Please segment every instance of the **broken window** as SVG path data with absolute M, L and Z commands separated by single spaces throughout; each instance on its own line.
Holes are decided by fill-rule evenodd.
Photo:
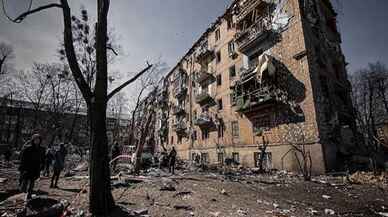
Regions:
M 220 31 L 220 29 L 217 29 L 215 32 L 215 41 L 216 41 L 220 40 L 221 36 Z
M 218 74 L 216 78 L 217 82 L 217 86 L 221 86 L 222 84 L 222 75 L 220 74 Z
M 216 55 L 216 63 L 220 63 L 221 61 L 221 50 L 217 52 Z
M 257 66 L 258 64 L 259 57 L 262 52 L 255 52 L 254 54 L 248 57 L 248 64 L 249 68 L 253 68 Z
M 209 137 L 209 130 L 207 129 L 203 129 L 202 132 L 202 140 L 208 139 Z
M 207 164 L 208 162 L 209 156 L 208 158 L 208 153 L 201 153 L 201 163 L 203 164 Z
M 254 133 L 256 133 L 260 132 L 264 130 L 266 130 L 271 127 L 271 119 L 269 115 L 265 115 L 265 116 L 256 117 L 253 122 L 253 127 Z
M 239 136 L 239 128 L 238 121 L 234 121 L 230 124 L 232 124 L 232 135 L 234 138 L 238 138 Z
M 233 40 L 229 42 L 228 45 L 228 52 L 230 57 L 232 57 L 235 53 L 235 44 Z
M 221 98 L 217 100 L 218 108 L 219 110 L 223 110 L 223 105 L 222 98 Z
M 229 70 L 229 75 L 230 79 L 234 78 L 236 75 L 236 69 L 235 65 L 234 65 L 230 67 Z
M 198 140 L 197 139 L 197 132 L 195 129 L 193 132 L 193 136 L 192 136 L 194 141 Z
M 218 126 L 218 138 L 223 138 L 224 136 L 225 126 L 223 122 L 224 121 L 220 121 L 220 124 Z
M 221 152 L 220 151 L 217 155 L 218 163 L 222 165 L 223 165 L 224 161 L 224 154 Z
M 233 23 L 233 18 L 231 15 L 226 18 L 227 24 L 227 28 L 228 30 L 232 28 L 234 26 Z
M 239 164 L 240 163 L 239 154 L 238 152 L 233 152 L 232 154 L 233 162 Z

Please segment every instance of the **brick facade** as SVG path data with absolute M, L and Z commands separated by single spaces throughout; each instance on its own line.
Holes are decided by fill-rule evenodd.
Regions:
M 343 88 L 344 100 L 340 102 L 336 99 L 336 92 L 330 94 L 323 93 L 321 77 L 331 73 L 338 74 L 327 78 L 330 85 L 347 82 L 344 58 L 337 38 L 331 39 L 325 36 L 318 36 L 316 32 L 324 34 L 330 31 L 327 26 L 331 23 L 324 19 L 336 19 L 328 1 L 300 0 L 269 1 L 252 0 L 248 1 L 235 1 L 225 13 L 202 36 L 165 79 L 168 105 L 167 109 L 160 109 L 165 112 L 168 120 L 167 132 L 160 141 L 167 147 L 175 146 L 181 159 L 192 160 L 197 155 L 202 156 L 203 160 L 210 164 L 222 164 L 225 158 L 235 158 L 244 167 L 257 167 L 257 157 L 263 142 L 263 136 L 269 143 L 266 163 L 269 168 L 293 170 L 298 170 L 298 162 L 290 144 L 302 144 L 311 154 L 313 171 L 318 174 L 338 167 L 337 151 L 343 146 L 342 139 L 332 140 L 333 131 L 337 129 L 351 128 L 354 120 L 350 116 L 343 122 L 323 117 L 330 111 L 339 114 L 342 107 L 351 110 L 350 105 L 349 89 Z M 242 84 L 245 68 L 257 65 L 255 61 L 264 54 L 268 54 L 275 64 L 276 72 L 284 71 L 288 84 L 282 84 L 288 92 L 294 92 L 292 101 L 290 96 L 286 101 L 275 100 L 268 103 L 258 103 L 250 106 L 242 112 L 236 104 L 234 96 L 238 96 L 238 87 L 236 83 Z M 316 52 L 328 54 L 328 49 L 321 37 L 338 47 L 336 56 L 327 56 L 327 61 L 335 62 L 335 70 L 328 63 L 320 64 L 325 58 L 318 59 Z M 252 27 L 245 29 L 248 25 L 257 26 L 262 33 L 255 30 L 252 42 L 245 42 L 246 37 L 250 37 Z M 250 17 L 252 12 L 256 13 L 255 24 L 250 24 Z M 294 106 L 298 110 L 296 119 L 291 118 L 290 109 L 295 112 Z M 296 128 L 302 133 L 287 139 L 288 134 L 296 133 Z M 290 141 L 301 135 L 301 139 L 294 143 Z M 159 132 L 164 127 L 159 123 Z M 318 12 L 311 13 L 312 8 Z M 328 108 L 327 103 L 334 105 Z M 321 100 L 325 94 L 327 99 Z M 313 24 L 312 19 L 318 20 Z M 179 111 L 173 110 L 177 106 Z

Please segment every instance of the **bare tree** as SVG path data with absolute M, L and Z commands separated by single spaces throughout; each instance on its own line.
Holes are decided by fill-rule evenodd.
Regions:
M 357 126 L 363 136 L 366 147 L 365 151 L 369 156 L 372 161 L 372 168 L 376 173 L 378 168 L 377 161 L 378 156 L 381 152 L 381 143 L 379 140 L 378 129 L 378 125 L 381 125 L 384 120 L 388 117 L 388 101 L 387 97 L 388 91 L 388 70 L 381 62 L 377 62 L 375 63 L 370 63 L 367 68 L 361 69 L 355 72 L 350 76 L 350 80 L 353 87 L 352 94 L 352 99 L 355 111 Z
M 46 126 L 50 129 L 51 135 L 50 143 L 52 144 L 56 139 L 59 135 L 62 141 L 64 140 L 65 128 L 65 115 L 73 110 L 72 108 L 74 100 L 77 100 L 74 89 L 73 81 L 71 76 L 67 68 L 57 64 L 48 65 L 54 68 L 52 68 L 47 76 L 49 85 L 48 92 L 48 99 L 47 104 L 45 110 L 47 110 L 48 117 Z
M 260 173 L 264 173 L 265 172 L 264 165 L 264 161 L 266 158 L 266 150 L 269 144 L 269 140 L 268 139 L 267 140 L 265 135 L 263 135 L 262 138 L 263 142 L 261 146 L 259 146 L 260 153 L 258 161 L 259 165 L 259 171 Z
M 11 61 L 14 57 L 15 59 L 14 52 L 12 46 L 3 42 L 0 42 L 0 75 L 3 75 L 7 73 L 8 71 L 10 59 Z
M 291 153 L 294 154 L 295 159 L 296 159 L 298 164 L 299 170 L 303 176 L 306 181 L 310 181 L 311 180 L 313 161 L 312 163 L 311 153 L 309 147 L 308 148 L 311 139 L 313 136 L 308 134 L 308 128 L 302 124 L 296 123 L 290 123 L 284 126 L 284 131 L 283 135 L 284 135 L 283 141 L 288 144 L 292 147 L 283 155 L 282 159 L 287 155 Z
M 136 142 L 135 163 L 134 169 L 136 174 L 138 174 L 140 170 L 141 166 L 142 155 L 144 148 L 144 146 L 147 141 L 147 137 L 151 136 L 152 137 L 154 132 L 152 130 L 154 126 L 153 121 L 154 123 L 156 105 L 155 105 L 157 93 L 157 88 L 151 91 L 145 99 L 141 102 L 140 106 L 140 110 L 138 114 L 137 120 L 137 129 L 139 129 L 136 134 L 137 136 Z
M 110 4 L 110 0 L 97 0 L 97 22 L 95 26 L 95 50 L 96 72 L 94 84 L 94 89 L 87 81 L 80 67 L 74 45 L 75 40 L 73 32 L 71 8 L 70 8 L 67 0 L 59 0 L 59 3 L 50 3 L 27 11 L 12 20 L 17 23 L 21 22 L 28 16 L 46 9 L 55 8 L 62 10 L 64 27 L 64 48 L 69 67 L 87 105 L 88 113 L 92 135 L 91 153 L 89 167 L 90 178 L 89 191 L 89 208 L 94 216 L 107 216 L 110 211 L 115 205 L 110 186 L 110 175 L 106 126 L 106 117 L 107 103 L 114 95 L 133 82 L 153 66 L 147 63 L 145 68 L 124 83 L 108 93 L 108 50 L 110 50 L 108 43 L 108 15 Z
M 43 123 L 39 123 L 39 112 L 43 110 L 44 106 L 48 103 L 50 84 L 49 83 L 51 73 L 55 73 L 55 68 L 47 64 L 34 63 L 31 71 L 20 71 L 16 74 L 15 78 L 20 96 L 19 97 L 26 100 L 32 104 L 34 112 L 34 116 L 32 126 L 30 126 L 30 130 L 33 130 L 41 125 Z

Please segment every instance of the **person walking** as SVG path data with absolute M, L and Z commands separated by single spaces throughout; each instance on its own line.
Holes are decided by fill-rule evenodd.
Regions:
M 12 155 L 12 151 L 11 147 L 8 146 L 5 152 L 4 153 L 4 160 L 7 167 L 11 164 L 10 163 Z
M 22 192 L 26 193 L 26 200 L 32 199 L 31 198 L 35 182 L 40 176 L 40 171 L 42 170 L 44 162 L 44 154 L 45 156 L 44 148 L 41 147 L 42 139 L 39 134 L 34 134 L 31 139 L 28 143 L 24 145 L 23 149 L 20 156 L 20 163 L 19 167 L 20 175 L 20 186 Z
M 118 143 L 117 140 L 112 147 L 111 154 L 111 162 L 113 159 L 112 166 L 112 171 L 115 171 L 117 163 L 117 161 L 118 160 L 113 160 L 117 157 L 121 155 L 121 151 Z
M 172 149 L 169 154 L 169 172 L 173 174 L 175 173 L 175 166 L 177 151 L 176 153 L 175 147 L 172 147 Z
M 67 151 L 64 144 L 62 143 L 61 143 L 59 148 L 55 153 L 54 157 L 53 172 L 53 176 L 52 176 L 50 188 L 58 188 L 58 182 L 61 172 L 64 168 L 65 162 L 65 158 L 67 154 Z
M 45 157 L 44 173 L 43 175 L 47 177 L 51 176 L 50 175 L 50 167 L 54 158 L 53 148 L 52 148 L 51 144 L 49 144 L 46 150 Z

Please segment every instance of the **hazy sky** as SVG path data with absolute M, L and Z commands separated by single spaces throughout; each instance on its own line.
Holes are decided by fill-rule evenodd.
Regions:
M 231 0 L 112 0 L 109 16 L 110 27 L 113 29 L 124 52 L 114 65 L 112 70 L 119 70 L 123 72 L 137 71 L 144 66 L 146 60 L 155 61 L 160 57 L 171 66 L 175 65 L 177 61 L 187 50 L 206 28 L 214 21 L 217 16 L 221 15 Z M 347 60 L 350 64 L 349 71 L 365 66 L 368 62 L 379 60 L 387 64 L 388 58 L 388 47 L 385 43 L 388 37 L 388 12 L 388 0 L 333 0 L 339 11 L 339 28 L 341 32 L 343 41 L 343 49 Z M 63 29 L 61 17 L 62 15 L 59 9 L 52 9 L 30 16 L 22 24 L 14 24 L 7 20 L 1 10 L 0 15 L 0 41 L 6 41 L 14 46 L 16 55 L 15 66 L 19 69 L 29 68 L 33 62 L 51 62 L 57 60 L 56 53 Z M 10 17 L 26 9 L 28 0 L 5 0 Z M 89 10 L 91 16 L 95 16 L 95 0 L 70 0 L 73 11 L 78 13 L 81 3 Z M 38 6 L 48 2 L 56 2 L 52 0 L 34 0 L 34 6 Z

